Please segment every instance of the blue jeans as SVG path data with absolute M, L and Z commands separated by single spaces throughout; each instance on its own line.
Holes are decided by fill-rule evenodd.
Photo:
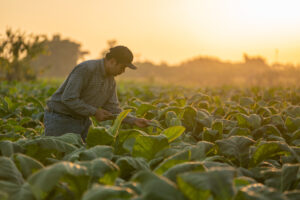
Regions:
M 45 135 L 48 136 L 60 136 L 66 133 L 75 133 L 81 135 L 82 138 L 85 142 L 89 128 L 91 124 L 91 120 L 88 117 L 84 119 L 75 119 L 72 117 L 67 115 L 46 111 L 45 110 L 44 117 Z

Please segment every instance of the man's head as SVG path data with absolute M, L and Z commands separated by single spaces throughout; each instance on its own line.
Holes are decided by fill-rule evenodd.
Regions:
M 132 64 L 133 59 L 133 55 L 132 53 L 127 47 L 123 46 L 117 46 L 109 49 L 111 50 L 106 54 L 105 59 L 105 64 L 106 70 L 109 75 L 116 76 L 125 72 L 125 68 L 128 67 L 132 69 L 137 69 L 137 67 Z

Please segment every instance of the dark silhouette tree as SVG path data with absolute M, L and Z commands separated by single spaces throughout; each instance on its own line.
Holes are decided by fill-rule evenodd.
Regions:
M 1 76 L 0 78 L 6 80 L 11 81 L 15 80 L 19 81 L 36 79 L 37 73 L 31 65 L 32 60 L 41 54 L 46 52 L 45 44 L 46 36 L 33 35 L 33 34 L 28 35 L 18 30 L 13 32 L 9 27 L 5 33 L 5 37 L 0 37 L 0 72 Z
M 108 53 L 110 48 L 111 48 L 117 45 L 117 40 L 113 39 L 109 40 L 107 42 L 107 47 L 103 50 L 102 50 L 100 54 L 100 58 L 101 58 L 105 57 L 106 53 Z
M 48 49 L 48 55 L 41 55 L 32 63 L 36 69 L 41 69 L 48 68 L 43 72 L 43 76 L 50 77 L 63 77 L 69 74 L 71 70 L 75 67 L 79 60 L 83 59 L 85 55 L 89 54 L 89 51 L 81 51 L 81 44 L 70 40 L 71 39 L 61 39 L 61 35 L 57 34 L 53 36 L 52 40 L 47 40 L 46 45 Z

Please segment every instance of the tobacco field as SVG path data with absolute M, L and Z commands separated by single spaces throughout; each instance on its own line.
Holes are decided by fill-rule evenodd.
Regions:
M 133 82 L 122 82 L 118 84 L 118 96 L 123 111 L 116 119 L 99 123 L 94 120 L 85 144 L 78 134 L 68 133 L 60 137 L 44 136 L 43 118 L 46 99 L 50 97 L 58 87 L 58 82 L 39 82 L 13 83 L 1 82 L 0 87 L 0 199 L 23 199 L 27 200 L 52 199 L 114 200 L 118 199 L 147 200 L 227 200 L 231 199 L 240 200 L 293 200 L 300 199 L 300 88 L 262 88 L 258 87 L 242 88 L 235 87 L 189 88 L 177 86 L 164 86 L 145 84 L 137 84 Z M 120 123 L 129 112 L 135 116 L 152 120 L 152 126 L 142 128 Z

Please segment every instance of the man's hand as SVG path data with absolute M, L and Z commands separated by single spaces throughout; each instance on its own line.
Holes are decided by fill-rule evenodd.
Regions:
M 113 114 L 108 111 L 103 109 L 97 109 L 97 110 L 94 116 L 95 116 L 96 120 L 100 122 L 103 121 L 110 119 L 111 119 L 112 115 Z
M 139 127 L 142 128 L 149 126 L 150 120 L 149 120 L 142 118 L 137 118 L 136 120 L 135 118 L 134 124 Z

